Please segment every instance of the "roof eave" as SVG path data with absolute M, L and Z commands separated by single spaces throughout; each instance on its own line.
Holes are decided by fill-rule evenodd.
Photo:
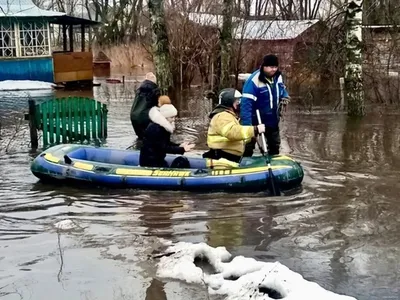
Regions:
M 94 21 L 89 19 L 84 18 L 74 17 L 66 15 L 62 16 L 58 16 L 52 19 L 50 22 L 53 24 L 64 25 L 62 24 L 73 25 L 80 25 L 99 26 L 103 24 L 103 23 L 98 21 Z
M 0 15 L 0 19 L 36 19 L 40 18 L 44 20 L 47 20 L 49 23 L 61 25 L 63 24 L 70 25 L 84 25 L 93 26 L 93 27 L 102 25 L 103 23 L 98 21 L 94 21 L 89 19 L 82 18 L 69 16 L 65 14 L 61 14 L 59 15 L 26 15 L 22 16 L 14 15 L 7 15 L 9 16 Z

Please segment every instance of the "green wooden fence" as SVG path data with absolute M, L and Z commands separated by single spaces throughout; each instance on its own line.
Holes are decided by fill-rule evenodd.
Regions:
M 57 98 L 36 104 L 35 100 L 29 100 L 29 112 L 26 116 L 27 121 L 29 119 L 31 143 L 32 148 L 38 149 L 38 130 L 42 130 L 43 145 L 44 147 L 55 144 L 87 141 L 98 139 L 103 139 L 107 137 L 107 106 L 93 99 L 80 97 L 69 97 L 67 98 Z

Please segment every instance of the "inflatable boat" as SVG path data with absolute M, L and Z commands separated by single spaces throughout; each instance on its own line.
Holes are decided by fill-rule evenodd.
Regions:
M 261 191 L 266 189 L 269 173 L 265 160 L 262 156 L 247 158 L 243 158 L 239 166 L 233 167 L 218 165 L 216 160 L 205 159 L 200 157 L 188 157 L 191 167 L 187 169 L 157 168 L 139 167 L 139 151 L 123 150 L 73 144 L 64 144 L 51 147 L 43 152 L 34 159 L 31 165 L 31 172 L 42 181 L 62 182 L 88 185 L 105 186 L 121 188 L 135 188 L 161 190 L 234 191 Z M 301 184 L 304 174 L 300 163 L 285 155 L 271 156 L 271 166 L 274 177 L 281 190 L 289 190 L 297 187 Z M 178 156 L 175 155 L 167 155 L 166 160 L 169 164 Z

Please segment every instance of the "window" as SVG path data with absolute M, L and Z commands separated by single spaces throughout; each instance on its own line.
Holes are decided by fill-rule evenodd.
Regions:
M 47 23 L 37 23 L 30 22 L 28 23 L 19 23 L 19 32 L 21 48 L 20 51 L 21 51 L 20 55 L 24 57 L 29 56 L 45 56 L 50 55 L 49 42 L 49 33 Z
M 0 26 L 0 57 L 15 57 L 16 55 L 16 50 L 15 35 L 14 24 L 1 23 Z

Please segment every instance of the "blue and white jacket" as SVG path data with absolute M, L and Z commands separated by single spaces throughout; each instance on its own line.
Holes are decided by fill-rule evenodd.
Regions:
M 256 114 L 256 109 L 259 109 L 262 122 L 267 127 L 271 127 L 275 128 L 278 127 L 279 121 L 279 101 L 283 98 L 289 97 L 288 93 L 283 82 L 281 73 L 278 70 L 270 82 L 260 70 L 256 70 L 246 81 L 243 88 L 240 109 L 240 117 L 242 125 L 258 125 L 258 122 Z

